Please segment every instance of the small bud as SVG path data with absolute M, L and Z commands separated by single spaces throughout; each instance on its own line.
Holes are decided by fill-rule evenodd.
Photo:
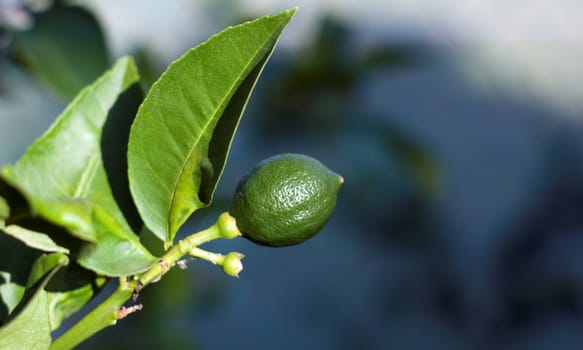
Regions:
M 217 222 L 221 237 L 227 239 L 232 239 L 238 237 L 242 235 L 238 228 L 236 223 L 236 219 L 226 212 L 219 216 Z
M 236 252 L 231 252 L 226 255 L 222 265 L 224 272 L 228 275 L 239 278 L 238 276 L 243 267 L 241 260 L 245 257 L 243 254 Z

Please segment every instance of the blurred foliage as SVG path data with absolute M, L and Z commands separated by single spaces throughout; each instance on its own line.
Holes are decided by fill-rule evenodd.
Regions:
M 561 323 L 565 322 L 580 326 L 583 320 L 583 270 L 579 267 L 583 238 L 581 182 L 581 147 L 569 141 L 579 137 L 577 132 L 562 134 L 537 157 L 552 160 L 539 179 L 541 191 L 536 198 L 498 232 L 492 232 L 483 240 L 492 247 L 476 247 L 477 260 L 486 267 L 471 266 L 476 263 L 456 260 L 472 232 L 446 233 L 441 198 L 450 195 L 444 192 L 441 164 L 423 141 L 391 124 L 391 110 L 372 111 L 358 95 L 358 89 L 372 76 L 381 72 L 413 72 L 422 68 L 431 53 L 418 47 L 381 43 L 360 43 L 356 32 L 342 22 L 331 17 L 323 19 L 319 33 L 313 42 L 297 52 L 277 56 L 267 68 L 252 104 L 250 120 L 261 120 L 250 129 L 253 150 L 297 148 L 331 158 L 340 158 L 334 168 L 347 179 L 341 197 L 347 207 L 341 222 L 357 227 L 345 231 L 360 236 L 351 239 L 363 249 L 380 255 L 385 267 L 380 270 L 374 282 L 361 288 L 377 288 L 374 311 L 382 325 L 365 330 L 350 327 L 344 328 L 345 349 L 356 347 L 414 349 L 482 349 L 504 345 L 504 349 L 531 349 L 538 340 L 528 340 L 540 327 L 548 332 L 538 338 L 546 346 L 561 335 Z M 575 341 L 582 333 L 563 328 L 567 340 L 554 343 L 561 349 L 580 348 Z M 480 288 L 487 297 L 482 299 L 466 292 Z M 334 314 L 335 310 L 319 303 L 319 312 Z M 372 267 L 365 261 L 360 261 L 363 273 Z M 488 276 L 473 275 L 475 271 L 488 272 Z
M 22 24 L 15 25 L 9 21 L 2 22 L 0 17 L 0 63 L 3 59 L 21 68 L 30 74 L 61 99 L 68 101 L 109 67 L 112 62 L 103 31 L 97 17 L 88 9 L 73 1 L 62 0 L 56 1 L 32 1 L 17 2 L 3 6 L 16 6 L 10 9 L 13 17 L 17 17 Z M 147 89 L 157 78 L 161 72 L 143 49 L 136 49 L 135 56 L 140 72 L 143 87 Z M 0 64 L 0 93 L 2 92 L 2 68 Z
M 358 105 L 350 96 L 368 74 L 374 74 L 377 69 L 390 69 L 395 70 L 414 66 L 420 53 L 412 47 L 401 47 L 377 42 L 369 47 L 358 47 L 358 39 L 346 24 L 332 17 L 322 19 L 320 31 L 313 43 L 288 56 L 287 60 L 280 56 L 279 65 L 273 64 L 276 68 L 270 67 L 269 77 L 264 78 L 262 94 L 256 104 L 261 106 L 261 111 L 257 113 L 261 120 L 260 127 L 264 128 L 263 135 L 272 136 L 267 142 L 283 133 L 309 129 L 316 133 L 320 133 L 324 130 L 328 135 L 359 125 L 369 126 L 371 119 L 358 114 Z
M 76 95 L 81 89 L 90 83 L 109 67 L 110 63 L 103 33 L 95 17 L 88 11 L 80 7 L 63 5 L 58 3 L 46 11 L 34 14 L 33 19 L 34 23 L 31 29 L 14 32 L 13 47 L 10 57 L 13 61 L 22 65 L 63 98 L 69 99 Z

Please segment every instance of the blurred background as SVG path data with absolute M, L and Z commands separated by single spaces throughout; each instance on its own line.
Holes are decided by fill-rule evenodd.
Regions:
M 194 215 L 183 234 L 205 227 L 227 208 L 238 179 L 259 160 L 276 153 L 295 152 L 313 155 L 345 178 L 335 215 L 321 234 L 297 247 L 270 249 L 239 240 L 207 245 L 209 249 L 225 252 L 237 249 L 247 255 L 241 279 L 231 279 L 209 263 L 193 262 L 187 270 L 171 271 L 160 283 L 139 295 L 145 309 L 88 341 L 80 349 L 278 349 L 282 350 L 373 349 L 583 349 L 583 50 L 583 2 L 561 0 L 506 1 L 502 0 L 237 0 L 96 1 L 0 0 L 0 164 L 15 162 L 30 143 L 44 131 L 81 87 L 93 80 L 119 56 L 130 54 L 136 57 L 146 90 L 170 62 L 223 27 L 299 5 L 299 9 L 261 78 L 242 121 L 212 208 Z

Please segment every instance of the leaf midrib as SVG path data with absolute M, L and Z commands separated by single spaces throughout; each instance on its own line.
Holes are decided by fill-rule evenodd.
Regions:
M 203 132 L 200 133 L 193 145 L 190 149 L 185 161 L 181 165 L 177 179 L 173 184 L 169 205 L 167 213 L 166 238 L 168 240 L 172 236 L 171 231 L 171 227 L 172 223 L 171 218 L 171 214 L 175 206 L 174 203 L 174 199 L 176 196 L 178 184 L 182 178 L 186 167 L 190 162 L 190 160 L 194 151 L 197 147 L 201 138 L 205 133 L 213 120 L 215 120 L 217 114 L 220 108 L 229 97 L 232 97 L 233 93 L 230 93 L 225 95 L 225 96 L 217 106 L 218 106 L 212 114 L 212 117 L 208 119 L 203 128 Z M 265 43 L 272 39 L 274 35 L 270 35 L 263 43 L 260 47 L 253 55 L 253 57 L 245 67 L 244 72 L 249 72 L 249 68 L 259 52 L 265 47 Z M 244 75 L 240 74 L 228 90 L 230 92 L 244 80 L 240 78 Z
M 86 170 L 81 173 L 81 176 L 74 191 L 73 196 L 75 198 L 84 198 L 98 169 L 100 163 L 99 160 L 100 151 L 92 154 L 87 165 Z

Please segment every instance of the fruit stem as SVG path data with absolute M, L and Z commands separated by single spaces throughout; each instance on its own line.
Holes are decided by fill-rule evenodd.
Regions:
M 235 277 L 242 267 L 240 261 L 243 256 L 239 253 L 230 253 L 226 256 L 209 252 L 198 248 L 199 245 L 219 238 L 230 239 L 240 236 L 232 218 L 228 213 L 222 213 L 214 224 L 206 229 L 191 235 L 171 246 L 161 258 L 146 271 L 135 276 L 120 277 L 120 282 L 116 290 L 105 300 L 76 324 L 64 333 L 51 344 L 50 350 L 67 350 L 73 348 L 99 331 L 107 327 L 115 325 L 118 320 L 123 318 L 135 310 L 141 309 L 141 305 L 135 305 L 126 309 L 124 305 L 128 300 L 136 298 L 140 290 L 157 281 L 185 255 L 190 254 L 216 264 L 222 265 L 228 257 L 229 267 L 224 269 L 226 273 Z M 230 265 L 235 264 L 235 269 Z M 132 309 L 130 313 L 126 311 Z
M 214 253 L 195 247 L 190 251 L 190 255 L 210 262 L 215 265 L 217 265 L 217 264 L 222 266 L 225 258 L 225 256 L 221 254 Z

